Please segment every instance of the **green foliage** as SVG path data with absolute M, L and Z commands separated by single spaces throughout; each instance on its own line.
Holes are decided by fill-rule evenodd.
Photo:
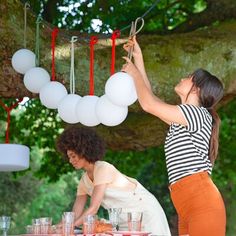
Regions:
M 40 1 L 30 0 L 31 5 L 33 9 L 37 14 L 41 12 L 45 20 L 49 21 L 49 22 L 62 28 L 79 30 L 81 32 L 86 32 L 90 33 L 94 32 L 105 33 L 109 33 L 114 29 L 122 29 L 129 25 L 134 19 L 143 15 L 157 1 L 151 0 L 118 0 L 120 1 L 113 0 L 75 1 L 61 0 L 57 1 L 51 0 Z M 179 1 L 175 0 L 160 0 L 145 17 L 146 24 L 143 31 L 148 32 L 155 32 L 153 31 L 165 32 L 174 28 L 188 19 L 191 15 L 204 10 L 206 7 L 206 2 L 203 0 L 183 0 Z M 102 21 L 97 28 L 92 27 L 92 22 L 94 19 Z
M 35 173 L 36 176 L 40 178 L 47 176 L 49 177 L 49 181 L 57 181 L 60 177 L 63 174 L 73 170 L 71 166 L 67 162 L 63 161 L 59 154 L 56 152 L 55 147 L 56 138 L 58 137 L 59 133 L 63 131 L 63 124 L 57 115 L 57 110 L 52 110 L 45 107 L 40 103 L 39 99 L 33 99 L 26 102 L 24 106 L 19 106 L 19 108 L 12 112 L 10 130 L 10 142 L 24 144 L 30 147 L 32 151 L 36 146 L 38 149 L 39 156 L 36 157 L 40 159 L 40 166 Z M 0 117 L 1 123 L 3 124 L 6 118 L 6 114 L 3 113 L 3 117 Z M 0 138 L 3 142 L 6 134 L 2 132 Z M 12 99 L 8 100 L 5 100 L 5 102 L 11 104 Z M 34 158 L 31 151 L 31 160 L 34 160 L 35 156 Z
M 26 175 L 15 178 L 15 176 L 9 173 L 1 172 L 0 173 L 0 215 L 6 214 L 10 214 L 18 210 L 20 206 L 34 198 L 36 195 L 36 190 L 40 184 L 40 183 L 37 179 L 33 178 L 31 172 Z M 21 193 L 23 192 L 24 194 Z
M 12 219 L 11 228 L 10 233 L 18 234 L 22 234 L 26 232 L 25 226 L 31 224 L 33 218 L 48 217 L 53 217 L 53 224 L 60 222 L 61 218 L 63 212 L 71 210 L 76 194 L 76 189 L 80 176 L 80 172 L 74 173 L 76 172 L 61 176 L 61 179 L 55 183 L 48 183 L 45 179 L 40 181 L 40 185 L 36 186 L 32 189 L 30 189 L 33 194 L 34 192 L 34 198 L 26 198 L 26 193 L 23 188 L 20 193 L 20 196 L 25 198 L 25 202 L 14 201 L 18 203 L 16 208 L 12 211 L 8 211 L 7 214 L 11 215 Z M 27 179 L 30 181 L 31 177 Z M 2 202 L 0 199 L 0 205 Z M 7 202 L 9 206 L 9 201 L 7 201 Z M 6 214 L 6 211 L 3 213 Z

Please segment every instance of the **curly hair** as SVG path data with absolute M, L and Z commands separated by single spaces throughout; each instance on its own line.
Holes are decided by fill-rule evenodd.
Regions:
M 57 150 L 62 153 L 67 160 L 68 160 L 67 151 L 71 150 L 91 163 L 95 163 L 97 161 L 102 159 L 105 153 L 105 143 L 104 141 L 93 129 L 82 127 L 71 126 L 63 131 L 63 133 L 58 137 L 56 145 L 57 146 Z

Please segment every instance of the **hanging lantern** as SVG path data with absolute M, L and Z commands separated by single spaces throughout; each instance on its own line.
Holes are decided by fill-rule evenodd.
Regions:
M 0 171 L 4 172 L 13 171 L 19 171 L 24 170 L 29 168 L 29 148 L 26 146 L 18 144 L 0 144 L 0 151 L 1 155 L 0 160 Z
M 74 124 L 79 122 L 79 119 L 77 115 L 76 108 L 77 104 L 81 98 L 82 97 L 76 94 L 69 94 L 63 98 L 60 102 L 58 106 L 58 113 L 60 118 L 64 121 L 71 124 Z
M 99 98 L 99 97 L 92 95 L 88 95 L 83 97 L 78 101 L 76 108 L 77 117 L 78 117 L 80 123 L 86 126 L 90 126 L 90 127 L 98 125 L 100 122 L 97 116 L 96 111 L 96 104 Z
M 56 81 L 51 81 L 42 87 L 40 91 L 39 96 L 41 103 L 46 107 L 50 109 L 57 109 L 60 102 L 67 94 L 67 91 L 64 85 Z
M 31 51 L 27 49 L 21 49 L 17 51 L 16 51 L 13 56 L 12 59 L 12 66 L 16 72 L 23 74 L 24 74 L 30 69 L 36 66 L 35 63 L 35 54 Z
M 105 125 L 110 126 L 115 126 L 121 124 L 126 118 L 128 114 L 128 107 L 126 106 L 118 106 L 114 104 L 108 99 L 106 95 L 104 95 L 98 99 L 96 106 L 96 114 L 100 122 Z
M 0 100 L 0 104 L 4 109 L 7 113 L 7 118 L 8 116 L 7 123 L 6 136 L 5 140 L 5 144 L 0 144 L 0 154 L 1 152 L 0 159 L 0 171 L 5 171 L 3 172 L 12 171 L 17 171 L 24 170 L 28 168 L 29 168 L 29 149 L 27 146 L 18 144 L 9 144 L 9 133 L 10 119 L 10 115 L 11 111 L 24 99 L 20 99 L 15 103 L 9 107 Z
M 43 68 L 39 67 L 35 67 L 30 69 L 25 73 L 24 78 L 24 84 L 27 89 L 31 92 L 35 93 L 39 93 L 41 88 L 49 82 L 50 82 L 50 76 L 48 72 Z
M 134 103 L 137 99 L 137 95 L 133 79 L 130 75 L 124 72 L 119 72 L 114 74 L 107 80 L 107 81 L 105 85 L 105 93 L 110 101 L 115 104 L 119 106 L 128 106 Z

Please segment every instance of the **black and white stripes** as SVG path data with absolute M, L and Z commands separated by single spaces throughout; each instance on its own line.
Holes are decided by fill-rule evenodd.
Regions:
M 197 172 L 203 171 L 207 171 L 211 175 L 212 167 L 211 163 L 208 157 L 210 136 L 211 136 L 212 122 L 212 118 L 209 112 L 204 108 L 186 104 L 183 104 L 178 106 L 185 118 L 187 122 L 187 126 L 180 125 L 175 123 L 172 123 L 166 138 L 165 145 L 165 150 L 167 167 L 169 179 L 169 183 L 173 183 L 182 178 Z

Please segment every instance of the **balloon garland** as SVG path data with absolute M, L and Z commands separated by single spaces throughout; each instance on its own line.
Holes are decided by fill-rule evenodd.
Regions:
M 82 97 L 75 93 L 74 51 L 74 44 L 77 40 L 76 36 L 71 37 L 71 57 L 70 80 L 70 92 L 69 95 L 64 85 L 56 81 L 55 70 L 55 48 L 56 38 L 59 30 L 55 27 L 52 32 L 52 44 L 51 42 L 52 56 L 51 81 L 50 80 L 50 76 L 44 68 L 39 67 L 39 26 L 42 19 L 39 15 L 36 22 L 36 41 L 35 54 L 26 48 L 26 30 L 27 8 L 29 7 L 26 3 L 24 10 L 25 14 L 24 23 L 25 21 L 24 32 L 24 48 L 17 51 L 12 58 L 12 67 L 19 73 L 24 74 L 24 85 L 30 92 L 39 93 L 39 97 L 42 104 L 49 109 L 57 109 L 59 117 L 64 121 L 71 124 L 80 123 L 86 126 L 95 126 L 101 123 L 102 124 L 108 126 L 115 126 L 121 124 L 126 118 L 128 114 L 128 106 L 132 105 L 137 99 L 137 95 L 133 79 L 130 75 L 124 72 L 119 72 L 115 73 L 115 42 L 118 37 L 120 37 L 120 30 L 115 30 L 111 36 L 112 44 L 110 76 L 105 85 L 105 94 L 99 97 L 94 94 L 94 45 L 98 42 L 98 38 L 93 35 L 90 39 L 90 70 L 89 91 L 89 95 Z M 141 30 L 144 24 L 143 18 L 137 18 L 136 21 L 131 23 L 130 38 L 131 38 Z M 138 31 L 136 31 L 137 24 L 140 20 L 142 24 Z M 132 60 L 132 47 L 127 55 Z

